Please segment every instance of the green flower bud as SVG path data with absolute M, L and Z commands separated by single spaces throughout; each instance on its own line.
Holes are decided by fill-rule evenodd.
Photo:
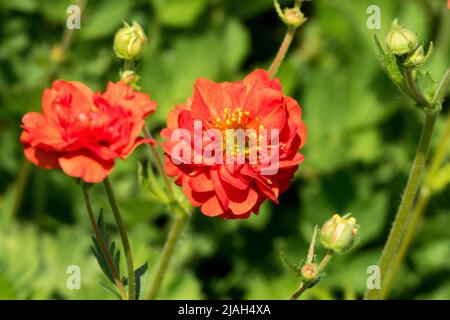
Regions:
M 396 55 L 403 55 L 409 53 L 413 51 L 417 48 L 418 44 L 417 35 L 413 32 L 405 28 L 398 23 L 397 19 L 395 19 L 392 24 L 391 29 L 387 35 L 385 39 L 385 43 L 390 52 Z
M 404 65 L 410 67 L 418 67 L 422 65 L 428 60 L 431 55 L 433 48 L 433 44 L 431 41 L 428 51 L 426 55 L 425 56 L 423 46 L 419 46 L 411 55 L 409 55 L 405 61 Z
M 130 85 L 136 88 L 140 88 L 137 85 L 137 83 L 140 78 L 134 71 L 130 70 L 126 70 L 120 73 L 120 79 L 126 82 L 128 86 L 129 85 Z
M 114 40 L 114 50 L 117 56 L 122 59 L 129 60 L 137 59 L 142 52 L 147 40 L 145 34 L 140 26 L 137 22 L 133 22 L 131 26 L 124 22 L 124 27 L 119 30 L 116 34 Z
M 348 214 L 343 217 L 335 213 L 332 218 L 325 222 L 321 229 L 320 236 L 322 244 L 327 248 L 337 253 L 344 253 L 350 250 L 354 245 L 356 241 L 359 227 L 356 223 L 356 219 L 352 217 Z
M 322 275 L 318 273 L 318 265 L 315 263 L 305 263 L 300 270 L 302 279 L 308 289 L 312 287 L 320 281 Z
M 306 19 L 301 11 L 297 8 L 286 8 L 284 11 L 284 22 L 289 26 L 296 28 L 303 24 L 306 20 Z

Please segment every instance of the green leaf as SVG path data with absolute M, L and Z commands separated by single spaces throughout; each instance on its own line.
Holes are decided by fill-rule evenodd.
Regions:
M 436 81 L 432 78 L 429 72 L 425 72 L 419 71 L 417 72 L 416 73 L 416 81 L 419 88 L 424 95 L 427 100 L 430 101 L 432 100 L 437 85 Z
M 138 162 L 138 178 L 141 185 L 147 192 L 151 199 L 165 205 L 169 204 L 169 199 L 164 188 L 164 184 L 161 178 L 156 176 L 150 163 Z
M 97 224 L 98 227 L 109 253 L 112 258 L 114 265 L 116 269 L 120 275 L 120 251 L 116 249 L 116 245 L 114 241 L 110 240 L 110 237 L 106 229 L 103 214 L 103 209 L 101 209 L 98 217 Z M 103 272 L 111 282 L 111 283 L 115 284 L 113 276 L 107 262 L 100 245 L 97 239 L 92 235 L 93 246 L 91 246 L 91 250 L 94 255 L 95 256 L 100 267 Z
M 146 276 L 148 269 L 148 264 L 147 262 L 135 270 L 136 290 L 136 297 L 138 300 L 142 298 L 143 292 L 145 288 L 144 281 L 145 283 Z
M 385 52 L 380 43 L 377 36 L 374 34 L 374 41 L 377 55 L 380 63 L 382 67 L 394 84 L 398 86 L 401 91 L 403 91 L 402 87 L 404 82 L 404 78 L 398 67 L 396 59 L 394 55 Z

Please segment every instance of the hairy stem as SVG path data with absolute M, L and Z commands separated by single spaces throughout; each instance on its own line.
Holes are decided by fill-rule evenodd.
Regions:
M 111 274 L 113 278 L 117 288 L 123 300 L 127 300 L 128 298 L 126 291 L 120 279 L 120 275 L 113 262 L 113 260 L 110 254 L 104 239 L 99 229 L 95 219 L 93 211 L 89 194 L 86 186 L 82 184 L 81 188 L 89 218 L 90 222 L 96 238 Z
M 156 298 L 160 287 L 168 267 L 169 263 L 174 251 L 175 246 L 179 238 L 184 226 L 187 221 L 189 215 L 184 212 L 178 212 L 180 213 L 175 213 L 176 215 L 175 219 L 172 225 L 165 243 L 159 259 L 157 264 L 156 271 L 153 277 L 153 281 L 148 294 L 147 299 L 152 300 Z
M 411 209 L 419 187 L 425 166 L 428 152 L 437 117 L 439 113 L 443 99 L 450 85 L 450 69 L 448 69 L 440 82 L 431 102 L 424 106 L 425 116 L 425 120 L 418 146 L 406 187 L 391 230 L 381 256 L 379 264 L 381 276 L 381 289 L 368 289 L 365 295 L 365 299 L 372 300 L 377 300 L 386 298 L 394 280 L 397 271 L 401 261 L 398 257 L 406 254 L 406 250 L 402 251 L 401 247 L 405 237 L 411 232 L 418 220 L 414 218 L 414 214 Z
M 420 191 L 419 196 L 407 223 L 408 227 L 406 228 L 404 236 L 401 240 L 399 247 L 399 251 L 391 267 L 392 270 L 389 275 L 394 275 L 400 267 L 404 259 L 414 237 L 417 227 L 430 201 L 432 193 L 432 186 L 437 175 L 439 169 L 444 161 L 450 137 L 450 112 L 447 119 L 447 126 L 432 160 L 429 172 Z M 382 299 L 386 298 L 389 288 L 389 286 L 385 292 L 382 292 Z M 390 278 L 387 283 L 391 283 Z
M 382 299 L 387 293 L 390 287 L 395 274 L 395 268 L 391 268 L 399 251 L 401 240 L 408 227 L 408 221 L 412 205 L 421 181 L 429 148 L 432 135 L 435 125 L 437 113 L 432 114 L 426 114 L 425 123 L 423 127 L 418 147 L 405 190 L 391 230 L 383 251 L 379 264 L 381 277 L 381 289 L 369 289 L 366 293 L 365 299 L 374 300 Z
M 117 202 L 115 198 L 109 178 L 106 178 L 103 182 L 106 193 L 111 206 L 116 224 L 118 228 L 122 243 L 125 255 L 127 267 L 128 275 L 129 300 L 136 300 L 136 285 L 134 263 L 130 244 L 126 230 Z

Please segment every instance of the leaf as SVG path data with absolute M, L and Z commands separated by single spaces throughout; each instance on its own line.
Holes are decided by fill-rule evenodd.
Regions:
M 103 209 L 101 209 L 98 217 L 97 224 L 102 237 L 105 244 L 108 249 L 109 254 L 115 267 L 120 275 L 120 251 L 116 249 L 116 245 L 115 242 L 110 240 L 110 237 L 107 231 L 103 216 Z M 115 284 L 113 276 L 107 262 L 100 245 L 97 239 L 92 235 L 93 246 L 91 246 L 91 250 L 96 258 L 99 265 L 101 269 L 110 281 Z
M 435 80 L 431 77 L 431 75 L 427 72 L 418 71 L 416 74 L 416 80 L 417 84 L 421 91 L 427 99 L 429 101 L 431 101 L 435 92 L 437 84 Z
M 156 177 L 153 171 L 154 170 L 149 163 L 139 162 L 138 165 L 138 178 L 141 185 L 147 192 L 151 199 L 165 205 L 169 204 L 169 199 L 164 188 L 164 183 L 162 182 L 160 177 Z
M 139 300 L 142 295 L 144 287 L 144 279 L 148 269 L 148 264 L 147 262 L 135 270 L 135 280 L 136 284 L 135 291 L 136 299 Z M 128 277 L 124 277 L 123 280 L 124 285 L 128 287 Z
M 104 288 L 104 289 L 110 293 L 112 293 L 117 299 L 122 300 L 122 298 L 120 294 L 117 290 L 116 287 L 114 287 L 108 284 L 101 282 L 99 282 L 100 286 Z
M 148 264 L 147 262 L 135 270 L 136 290 L 136 297 L 138 300 L 142 298 L 143 291 L 145 287 L 144 283 L 146 278 L 146 276 L 148 269 Z
M 404 78 L 398 67 L 396 59 L 394 55 L 385 52 L 380 43 L 377 36 L 374 34 L 374 41 L 377 55 L 381 65 L 389 77 L 393 82 L 393 83 L 397 85 L 402 92 L 403 90 L 401 88 L 404 82 Z

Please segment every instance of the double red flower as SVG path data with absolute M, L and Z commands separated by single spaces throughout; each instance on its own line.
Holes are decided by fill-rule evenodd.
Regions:
M 32 112 L 26 114 L 23 118 L 21 141 L 24 146 L 25 157 L 34 164 L 47 169 L 61 168 L 67 175 L 80 178 L 87 182 L 94 183 L 102 181 L 110 173 L 113 168 L 116 158 L 124 159 L 132 152 L 135 147 L 144 142 L 153 142 L 138 137 L 144 125 L 144 118 L 155 111 L 156 104 L 147 94 L 136 92 L 122 81 L 115 83 L 110 82 L 105 93 L 94 93 L 82 83 L 58 80 L 53 83 L 52 88 L 44 91 L 42 102 L 42 113 Z
M 268 198 L 277 204 L 278 195 L 289 188 L 290 181 L 304 157 L 297 151 L 305 144 L 306 128 L 301 118 L 301 110 L 297 102 L 292 98 L 284 95 L 278 79 L 270 79 L 266 71 L 256 70 L 247 76 L 243 81 L 218 83 L 205 79 L 198 79 L 195 84 L 193 96 L 184 104 L 179 105 L 168 115 L 167 126 L 162 132 L 162 137 L 167 140 L 163 145 L 166 156 L 166 170 L 169 176 L 176 177 L 176 184 L 180 185 L 193 206 L 201 206 L 201 211 L 208 216 L 220 216 L 226 218 L 247 218 L 252 212 L 257 214 L 261 204 Z M 172 157 L 172 152 L 178 142 L 170 139 L 176 129 L 182 129 L 194 136 L 194 120 L 200 120 L 202 124 L 201 129 L 203 133 L 212 128 L 223 130 L 229 128 L 258 130 L 262 128 L 279 130 L 279 144 L 270 147 L 278 147 L 279 154 L 278 171 L 271 176 L 264 173 L 265 164 L 260 163 L 228 164 L 182 163 Z M 192 141 L 191 148 L 196 148 Z

